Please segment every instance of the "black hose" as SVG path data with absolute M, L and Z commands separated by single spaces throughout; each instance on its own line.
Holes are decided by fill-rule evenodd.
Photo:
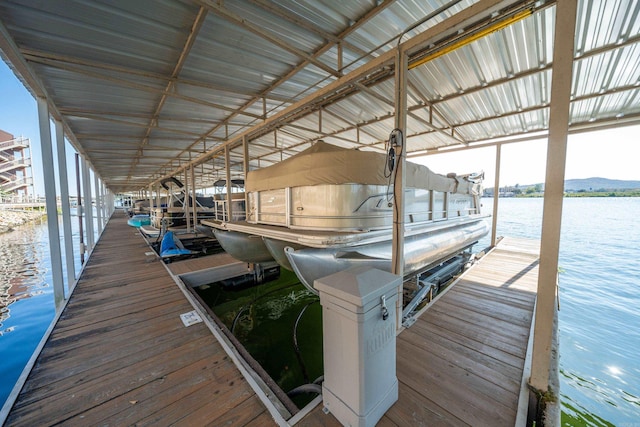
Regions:
M 242 307 L 241 308 L 234 318 L 230 328 L 231 333 L 233 334 L 234 332 L 235 327 L 241 315 L 245 310 L 247 307 L 247 305 L 246 305 Z
M 317 302 L 318 301 L 311 301 L 303 307 L 298 315 L 293 328 L 293 337 L 294 349 L 305 380 L 307 383 L 310 381 L 309 376 L 300 351 L 297 338 L 297 331 L 298 325 L 304 313 L 309 306 Z
M 293 389 L 286 394 L 291 397 L 302 394 L 309 394 L 313 393 L 318 394 L 322 394 L 322 386 L 317 384 L 303 384 Z

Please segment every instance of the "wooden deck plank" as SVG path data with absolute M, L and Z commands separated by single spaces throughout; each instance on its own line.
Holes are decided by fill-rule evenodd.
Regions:
M 109 221 L 87 264 L 72 296 L 38 359 L 6 421 L 6 425 L 49 425 L 57 423 L 68 425 L 129 425 L 138 423 L 167 424 L 171 420 L 188 422 L 193 421 L 216 424 L 217 418 L 237 425 L 274 424 L 273 420 L 251 388 L 203 322 L 185 328 L 178 315 L 193 309 L 173 280 L 158 257 L 146 254 L 151 250 L 135 231 L 126 225 L 126 215 L 117 212 Z
M 404 363 L 399 365 L 397 371 L 398 381 L 410 387 L 423 396 L 425 405 L 429 406 L 430 401 L 435 403 L 440 407 L 444 407 L 465 423 L 472 425 L 483 425 L 488 426 L 509 425 L 508 420 L 515 420 L 515 411 L 516 405 L 509 407 L 506 402 L 495 400 L 483 392 L 485 384 L 474 375 L 466 373 L 447 361 L 434 358 L 425 359 L 426 352 L 418 357 L 414 357 L 411 363 Z M 420 350 L 403 340 L 398 340 L 398 353 L 416 353 Z
M 203 270 L 209 268 L 230 264 L 239 261 L 226 253 L 217 254 L 190 259 L 186 259 L 168 264 L 168 268 L 172 271 L 173 274 L 178 275 L 194 271 Z
M 514 367 L 498 363 L 494 363 L 490 358 L 485 358 L 473 352 L 461 352 L 458 347 L 446 345 L 446 340 L 438 340 L 428 334 L 429 340 L 426 340 L 422 330 L 411 331 L 407 330 L 405 340 L 420 349 L 420 354 L 427 354 L 430 358 L 431 354 L 440 359 L 445 360 L 495 385 L 496 387 L 508 390 L 513 386 L 519 386 L 521 377 L 519 377 L 520 371 Z M 483 363 L 478 363 L 480 358 Z
M 276 425 L 273 419 L 269 413 L 265 411 L 259 415 L 255 418 L 247 422 L 246 427 L 260 427 Z M 209 427 L 219 427 L 217 420 L 206 425 Z
M 221 426 L 237 426 L 254 425 L 254 423 L 258 422 L 260 426 L 271 425 L 275 424 L 272 418 L 260 400 L 255 396 L 251 396 L 232 409 L 223 414 L 221 414 L 215 418 L 215 421 L 201 424 L 214 427 Z
M 188 342 L 178 347 L 173 347 L 171 353 L 154 354 L 150 357 L 140 360 L 132 359 L 131 364 L 119 365 L 121 369 L 80 382 L 70 380 L 61 387 L 55 387 L 56 383 L 37 389 L 31 399 L 26 398 L 14 406 L 12 412 L 19 416 L 23 422 L 28 422 L 32 425 L 42 425 L 61 422 L 72 416 L 78 415 L 93 407 L 107 402 L 133 389 L 145 386 L 156 381 L 162 381 L 164 377 L 184 365 L 192 363 L 210 355 L 209 349 L 204 346 L 210 337 L 206 337 L 199 340 Z M 33 411 L 34 407 L 47 409 L 44 411 Z
M 463 339 L 457 339 L 446 331 L 440 331 L 436 329 L 428 327 L 426 323 L 421 322 L 406 330 L 407 333 L 411 332 L 416 334 L 416 339 L 420 339 L 429 345 L 435 346 L 452 351 L 460 357 L 465 357 L 479 363 L 487 368 L 502 373 L 500 374 L 512 378 L 516 378 L 521 374 L 522 359 L 518 357 L 503 353 L 491 345 L 491 343 L 485 344 L 467 337 L 459 337 Z M 411 339 L 409 333 L 405 339 Z
M 493 328 L 489 329 L 482 324 L 472 323 L 453 316 L 451 312 L 439 310 L 434 306 L 430 311 L 428 318 L 424 321 L 431 327 L 457 334 L 475 340 L 488 343 L 493 347 L 501 351 L 520 357 L 524 357 L 525 350 L 520 347 L 516 338 L 510 336 L 510 333 L 497 328 Z
M 131 390 L 103 404 L 96 406 L 77 416 L 68 419 L 65 423 L 76 423 L 81 424 L 87 418 L 95 420 L 101 425 L 129 425 L 136 420 L 150 415 L 158 409 L 158 401 L 163 402 L 169 400 L 180 399 L 184 396 L 199 391 L 203 384 L 214 379 L 219 382 L 220 375 L 216 374 L 216 367 L 220 365 L 221 357 L 202 359 L 192 364 L 170 373 L 160 381 L 156 381 L 148 386 Z M 135 405 L 135 412 L 128 410 Z
M 320 405 L 315 408 L 295 426 L 304 427 L 342 427 L 341 423 L 337 421 L 337 419 L 329 414 L 325 414 L 322 410 L 322 405 Z
M 194 336 L 186 336 L 179 330 L 150 341 L 136 341 L 133 345 L 127 346 L 126 352 L 116 351 L 106 352 L 100 347 L 95 347 L 89 351 L 82 351 L 82 355 L 72 358 L 61 358 L 47 361 L 47 370 L 35 380 L 31 382 L 25 391 L 31 391 L 41 388 L 36 395 L 39 400 L 48 396 L 46 390 L 50 390 L 50 394 L 55 394 L 58 389 L 72 389 L 79 384 L 84 385 L 94 380 L 104 381 L 106 376 L 122 374 L 125 365 L 134 365 L 157 356 L 161 357 L 164 353 L 179 351 L 181 347 L 193 341 Z M 207 333 L 201 333 L 201 337 L 207 337 Z M 27 398 L 22 402 L 28 402 Z
M 468 426 L 466 423 L 446 409 L 429 400 L 423 395 L 406 384 L 402 384 L 399 388 L 399 399 L 386 413 L 383 419 L 388 419 L 399 426 L 435 427 Z
M 240 404 L 245 400 L 250 397 L 253 393 L 243 377 L 236 377 L 224 383 L 218 385 L 215 389 L 211 390 L 204 387 L 184 397 L 178 401 L 171 402 L 149 416 L 136 422 L 137 427 L 163 425 L 202 425 L 216 420 L 216 416 L 222 416 L 213 412 L 219 409 L 224 409 L 228 410 Z M 209 407 L 212 412 L 213 416 L 203 418 L 202 412 L 197 412 L 204 407 Z M 187 421 L 192 416 L 198 418 L 198 421 L 191 424 Z M 191 415 L 197 413 L 195 416 Z
M 48 366 L 58 363 L 65 363 L 65 360 L 75 363 L 80 363 L 84 360 L 94 357 L 105 358 L 114 358 L 123 351 L 127 354 L 136 350 L 160 344 L 169 339 L 170 336 L 178 336 L 183 331 L 184 325 L 176 325 L 175 318 L 183 310 L 177 310 L 155 320 L 150 322 L 145 321 L 133 330 L 122 329 L 83 336 L 80 341 L 73 341 L 73 345 L 77 342 L 79 346 L 72 345 L 66 346 L 60 345 L 42 352 L 33 372 L 49 369 Z M 194 339 L 205 335 L 207 331 L 198 331 L 191 334 L 187 334 L 187 338 L 192 335 Z M 104 350 L 105 342 L 109 342 L 112 347 L 108 352 Z M 76 366 L 70 366 L 69 369 L 75 370 Z M 163 325 L 162 329 L 156 325 Z M 144 335 L 139 333 L 144 330 Z

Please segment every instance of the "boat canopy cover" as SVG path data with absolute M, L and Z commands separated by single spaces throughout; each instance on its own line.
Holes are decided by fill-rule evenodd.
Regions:
M 310 186 L 324 184 L 355 184 L 388 185 L 390 179 L 383 174 L 388 155 L 381 153 L 348 149 L 319 141 L 311 147 L 277 164 L 261 169 L 249 172 L 245 183 L 247 192 L 271 190 L 296 186 Z M 465 194 L 474 194 L 474 183 L 462 176 L 446 176 L 435 173 L 425 166 L 406 161 L 406 187 Z

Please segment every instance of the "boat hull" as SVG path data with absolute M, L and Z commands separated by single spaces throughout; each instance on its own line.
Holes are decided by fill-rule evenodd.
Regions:
M 290 248 L 293 250 L 297 250 L 307 248 L 309 247 L 302 245 L 282 240 L 275 239 L 271 238 L 263 237 L 264 244 L 274 260 L 282 267 L 291 271 L 294 271 L 294 269 L 291 265 L 286 255 L 286 249 Z
M 291 247 L 286 247 L 284 252 L 291 267 L 303 284 L 313 292 L 317 292 L 313 285 L 315 280 L 352 267 L 365 265 L 369 267 L 391 272 L 392 268 L 392 241 L 390 240 L 359 246 L 336 248 L 311 248 L 295 249 Z M 467 223 L 454 224 L 450 227 L 443 227 L 415 234 L 405 238 L 404 249 L 404 275 L 426 270 L 448 259 L 474 244 L 488 232 L 488 226 L 485 221 L 479 220 Z
M 213 229 L 213 233 L 220 244 L 225 251 L 234 258 L 247 263 L 259 263 L 273 261 L 274 259 L 265 245 L 260 235 L 247 234 L 240 232 L 217 229 Z
M 214 234 L 225 251 L 235 258 L 245 262 L 258 263 L 274 260 L 284 268 L 294 271 L 298 277 L 310 290 L 314 291 L 313 284 L 316 279 L 359 265 L 363 265 L 391 272 L 392 250 L 392 235 L 391 230 L 361 233 L 305 233 L 283 230 L 279 227 L 265 227 L 234 224 L 227 224 L 228 227 L 237 227 L 240 231 L 213 229 Z M 404 273 L 409 274 L 430 268 L 466 249 L 487 234 L 489 228 L 483 217 L 467 217 L 460 220 L 433 222 L 420 227 L 407 228 L 405 235 L 404 252 Z

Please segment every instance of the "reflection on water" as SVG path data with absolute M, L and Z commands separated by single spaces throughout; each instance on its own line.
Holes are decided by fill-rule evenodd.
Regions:
M 17 230 L 0 235 L 0 290 L 0 336 L 16 330 L 15 326 L 5 327 L 4 323 L 11 315 L 11 305 L 20 300 L 43 294 L 48 287 L 45 277 L 48 268 L 43 264 L 43 260 L 48 259 L 48 248 L 46 236 L 46 227 L 41 226 L 42 222 L 38 221 L 35 223 L 18 227 Z
M 611 426 L 636 425 L 640 418 L 640 366 L 637 361 L 640 344 L 639 278 L 640 274 L 640 215 L 640 198 L 566 198 L 563 204 L 562 231 L 560 246 L 559 277 L 560 310 L 559 316 L 560 360 L 560 397 L 562 408 L 561 425 L 566 426 Z M 497 234 L 540 239 L 543 199 L 500 199 Z M 484 207 L 490 210 L 492 199 L 484 199 Z
M 0 407 L 3 404 L 53 319 L 55 314 L 49 247 L 49 240 L 46 216 L 34 222 L 16 227 L 13 231 L 0 234 L 0 398 Z M 77 216 L 71 222 L 76 274 L 81 268 L 78 251 L 79 241 Z M 66 268 L 65 253 L 63 249 L 62 254 L 63 274 L 66 286 L 68 284 Z M 65 241 L 61 235 L 59 239 L 62 249 Z M 97 230 L 97 223 L 94 219 L 94 230 Z M 62 230 L 62 221 L 60 217 L 60 230 Z M 72 282 L 75 274 L 71 274 Z

